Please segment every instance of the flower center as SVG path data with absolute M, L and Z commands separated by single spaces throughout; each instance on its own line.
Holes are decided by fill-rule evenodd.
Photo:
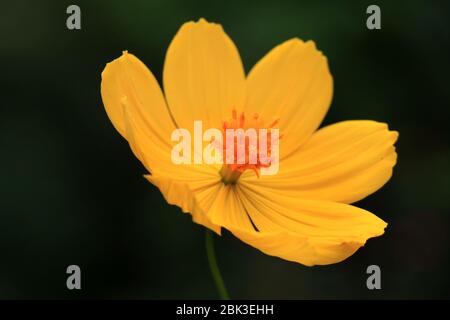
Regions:
M 223 165 L 220 171 L 223 183 L 228 184 L 235 184 L 243 172 L 248 169 L 253 170 L 258 177 L 260 176 L 259 172 L 261 168 L 270 167 L 271 163 L 271 149 L 272 143 L 270 130 L 279 122 L 279 118 L 271 122 L 269 126 L 264 126 L 264 120 L 256 113 L 249 120 L 242 111 L 238 116 L 237 110 L 233 109 L 231 119 L 223 122 L 222 134 L 223 136 L 223 145 L 218 147 L 221 148 L 223 156 Z

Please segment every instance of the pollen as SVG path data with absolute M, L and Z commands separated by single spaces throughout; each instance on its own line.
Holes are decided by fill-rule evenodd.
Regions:
M 256 113 L 248 117 L 244 112 L 238 113 L 236 109 L 232 109 L 231 119 L 224 121 L 222 126 L 223 144 L 217 147 L 221 149 L 223 156 L 223 165 L 220 171 L 222 177 L 222 181 L 226 184 L 235 184 L 241 175 L 246 170 L 251 170 L 259 177 L 261 168 L 270 167 L 271 163 L 272 147 L 272 142 L 270 129 L 275 129 L 275 126 L 279 123 L 279 119 L 273 120 L 269 125 L 265 125 L 264 120 Z

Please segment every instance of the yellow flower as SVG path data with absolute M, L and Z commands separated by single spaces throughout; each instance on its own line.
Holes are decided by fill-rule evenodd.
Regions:
M 194 221 L 218 233 L 224 228 L 246 243 L 268 254 L 309 266 L 336 263 L 349 257 L 370 238 L 382 235 L 387 224 L 368 211 L 349 205 L 375 192 L 390 179 L 396 161 L 395 142 L 399 133 L 388 130 L 387 124 L 366 120 L 343 121 L 317 130 L 331 103 L 333 83 L 326 59 L 312 41 L 304 42 L 297 38 L 289 40 L 276 47 L 260 60 L 246 76 L 236 47 L 220 25 L 201 20 L 183 24 L 168 48 L 163 71 L 164 96 L 154 76 L 138 58 L 126 52 L 119 58 L 107 64 L 102 74 L 101 95 L 108 115 L 116 129 L 128 141 L 132 151 L 151 173 L 145 177 L 160 189 L 168 203 L 179 206 L 185 212 L 191 214 Z M 171 160 L 171 132 L 177 128 L 185 128 L 192 132 L 194 120 L 202 120 L 205 128 L 221 128 L 235 113 L 269 123 L 276 119 L 281 134 L 279 172 L 274 175 L 257 176 L 254 171 L 243 168 L 224 168 L 220 165 L 194 164 L 174 164 Z

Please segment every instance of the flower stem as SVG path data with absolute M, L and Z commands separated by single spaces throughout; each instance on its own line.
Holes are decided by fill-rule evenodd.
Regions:
M 224 300 L 228 300 L 230 299 L 221 274 L 218 266 L 215 254 L 214 243 L 214 235 L 211 230 L 207 229 L 205 235 L 206 252 L 207 254 L 209 265 L 213 278 L 219 294 L 220 299 Z

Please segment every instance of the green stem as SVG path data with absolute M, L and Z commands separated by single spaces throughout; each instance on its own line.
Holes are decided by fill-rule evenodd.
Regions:
M 224 300 L 228 300 L 230 299 L 226 288 L 221 274 L 218 266 L 215 254 L 214 245 L 214 235 L 211 230 L 207 229 L 206 231 L 205 238 L 206 250 L 210 269 L 216 286 L 219 294 L 220 299 Z

